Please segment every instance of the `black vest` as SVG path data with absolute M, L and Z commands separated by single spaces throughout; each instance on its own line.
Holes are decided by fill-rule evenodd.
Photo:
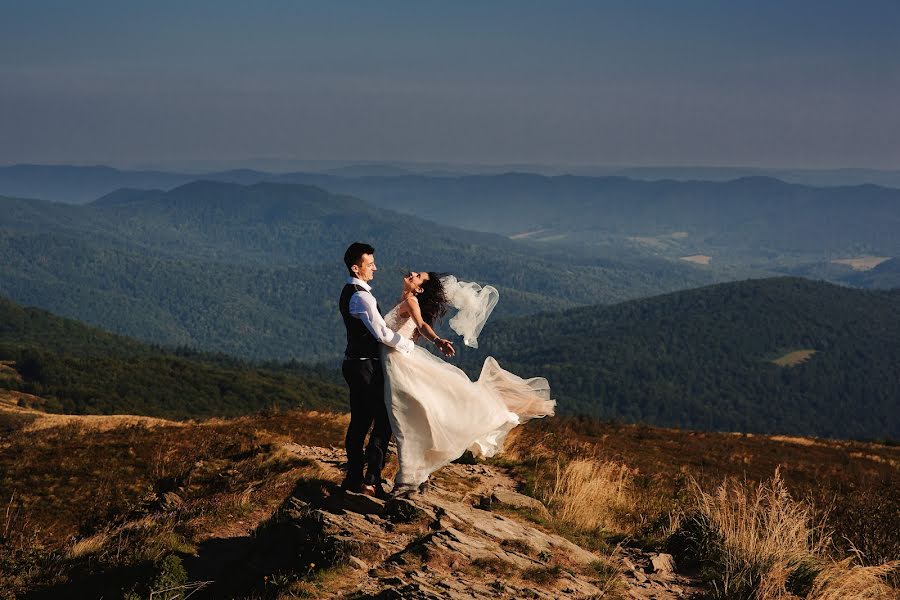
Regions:
M 349 311 L 350 298 L 358 291 L 366 292 L 361 286 L 347 283 L 343 288 L 339 302 L 339 307 L 345 326 L 347 334 L 347 344 L 345 352 L 345 359 L 380 358 L 380 350 L 379 343 L 373 336 L 360 319 L 352 316 Z

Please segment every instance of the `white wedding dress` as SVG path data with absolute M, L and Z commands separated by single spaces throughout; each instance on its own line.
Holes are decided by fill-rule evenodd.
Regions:
M 431 473 L 461 456 L 468 449 L 477 457 L 490 457 L 501 450 L 506 435 L 517 425 L 530 419 L 554 414 L 555 401 L 551 400 L 548 380 L 539 377 L 526 380 L 502 369 L 494 358 L 488 357 L 485 361 L 479 379 L 473 383 L 461 369 L 416 345 L 408 355 L 382 345 L 382 360 L 385 373 L 385 401 L 398 448 L 399 469 L 395 479 L 395 488 L 416 486 L 426 481 Z M 411 317 L 401 317 L 396 306 L 385 317 L 387 325 L 405 338 L 412 339 L 416 326 Z

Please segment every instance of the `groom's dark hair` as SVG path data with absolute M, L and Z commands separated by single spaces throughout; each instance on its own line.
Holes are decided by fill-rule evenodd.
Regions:
M 355 242 L 347 248 L 344 257 L 344 261 L 347 268 L 351 275 L 354 274 L 351 267 L 354 265 L 360 265 L 363 254 L 374 254 L 375 250 L 371 245 L 359 242 Z

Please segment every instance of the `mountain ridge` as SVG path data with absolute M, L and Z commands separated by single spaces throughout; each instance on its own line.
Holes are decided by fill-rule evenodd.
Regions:
M 383 300 L 400 287 L 401 268 L 454 271 L 458 276 L 496 285 L 505 297 L 497 315 L 526 314 L 540 310 L 639 295 L 714 280 L 707 272 L 651 257 L 611 257 L 603 260 L 491 234 L 465 231 L 377 208 L 361 200 L 303 185 L 268 183 L 250 185 L 198 181 L 168 192 L 121 191 L 97 204 L 74 206 L 43 201 L 0 199 L 0 294 L 147 341 L 171 345 L 188 345 L 253 358 L 316 360 L 339 356 L 342 350 L 340 322 L 333 304 L 345 275 L 340 258 L 350 241 L 365 240 L 375 243 L 381 268 L 376 284 Z
M 657 425 L 714 430 L 872 438 L 900 439 L 900 415 L 896 406 L 900 385 L 896 378 L 896 364 L 900 363 L 900 289 L 881 291 L 859 290 L 796 278 L 777 278 L 723 283 L 600 307 L 581 307 L 496 322 L 482 334 L 477 351 L 463 350 L 459 362 L 474 376 L 486 355 L 495 356 L 503 367 L 524 377 L 547 376 L 563 414 L 581 414 Z M 782 354 L 803 349 L 817 350 L 807 362 L 791 367 L 780 367 L 772 362 Z

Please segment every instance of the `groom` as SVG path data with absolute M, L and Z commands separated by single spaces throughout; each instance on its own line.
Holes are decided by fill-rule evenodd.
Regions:
M 357 242 L 350 245 L 345 253 L 344 259 L 349 275 L 340 297 L 339 306 L 347 334 L 347 343 L 342 369 L 343 375 L 349 386 L 351 417 L 345 440 L 347 459 L 347 471 L 342 486 L 345 490 L 371 495 L 386 496 L 381 486 L 381 471 L 384 466 L 387 447 L 391 436 L 391 429 L 384 397 L 384 375 L 380 360 L 380 344 L 385 344 L 405 354 L 411 352 L 414 343 L 388 328 L 379 310 L 369 284 L 376 270 L 373 246 Z M 371 426 L 372 431 L 364 453 L 364 440 Z

